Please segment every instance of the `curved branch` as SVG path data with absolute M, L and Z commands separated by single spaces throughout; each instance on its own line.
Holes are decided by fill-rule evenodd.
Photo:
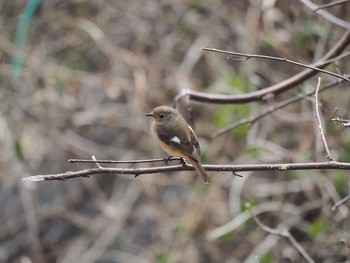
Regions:
M 327 20 L 337 25 L 347 29 L 350 30 L 350 23 L 339 18 L 335 16 L 324 10 L 322 10 L 320 9 L 325 7 L 323 6 L 319 6 L 315 4 L 312 1 L 308 0 L 299 0 L 310 9 L 320 15 Z M 344 2 L 346 2 L 345 0 Z
M 264 89 L 252 92 L 246 94 L 232 95 L 210 94 L 202 92 L 187 90 L 185 90 L 181 93 L 174 99 L 176 104 L 181 98 L 186 97 L 191 100 L 208 103 L 219 104 L 234 104 L 245 103 L 262 100 L 266 99 L 269 96 L 276 95 L 294 87 L 300 84 L 307 79 L 315 75 L 317 71 L 310 69 L 305 69 L 299 73 L 283 81 Z M 317 62 L 311 65 L 314 67 L 321 69 L 328 65 L 331 61 L 329 60 L 336 57 L 341 54 L 344 50 L 350 43 L 350 31 L 347 31 L 338 43 L 326 54 Z
M 174 165 L 170 166 L 149 167 L 137 168 L 109 168 L 99 167 L 77 171 L 74 172 L 70 171 L 63 173 L 57 174 L 37 175 L 24 178 L 21 180 L 35 182 L 39 181 L 58 180 L 64 181 L 65 180 L 78 177 L 89 177 L 96 174 L 122 174 L 133 175 L 136 177 L 143 174 L 152 174 L 166 172 L 191 171 L 195 169 L 190 165 Z M 350 170 L 350 163 L 336 162 L 317 162 L 313 163 L 296 163 L 274 164 L 260 164 L 238 165 L 203 165 L 206 171 L 227 172 L 231 172 L 236 176 L 235 172 L 252 171 L 276 171 L 299 170 L 320 170 L 324 169 L 345 170 Z

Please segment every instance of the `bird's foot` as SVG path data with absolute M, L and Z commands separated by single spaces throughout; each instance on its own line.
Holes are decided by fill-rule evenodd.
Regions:
M 184 158 L 181 157 L 179 161 L 181 162 L 179 163 L 183 165 L 181 166 L 186 166 L 187 164 Z
M 169 157 L 164 157 L 163 159 L 165 163 L 165 164 L 169 164 L 168 163 L 171 159 L 173 156 L 167 156 Z

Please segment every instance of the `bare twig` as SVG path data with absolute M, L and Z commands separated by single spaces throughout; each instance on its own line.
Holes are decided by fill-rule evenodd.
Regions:
M 252 116 L 235 122 L 223 128 L 215 133 L 211 135 L 211 139 L 214 139 L 235 129 L 243 125 L 249 124 L 250 126 L 252 125 L 259 120 L 272 113 L 291 104 L 306 98 L 310 96 L 314 95 L 314 91 L 312 91 L 305 94 L 295 96 L 270 107 L 261 113 L 255 116 Z M 337 85 L 343 82 L 343 80 L 337 80 L 333 82 L 321 88 L 320 87 L 319 93 L 324 91 Z M 332 120 L 332 121 L 336 122 L 338 119 L 336 115 Z M 348 78 L 350 75 L 348 74 L 347 74 Z
M 330 152 L 325 136 L 320 116 L 319 109 L 318 95 L 320 86 L 321 84 L 321 79 L 319 76 L 318 81 L 318 83 L 316 89 L 314 97 L 315 97 L 315 113 L 318 124 L 319 131 L 321 136 L 321 139 L 324 145 L 327 155 L 327 160 L 329 161 L 333 161 L 333 159 Z
M 314 70 L 315 71 L 321 72 L 344 80 L 350 82 L 350 80 L 348 77 L 319 68 L 311 65 L 307 65 L 302 63 L 290 60 L 286 58 L 275 57 L 271 56 L 262 55 L 250 54 L 235 52 L 227 51 L 211 48 L 202 48 L 203 50 L 208 51 L 215 52 L 228 55 L 240 57 L 244 57 L 244 59 L 238 59 L 230 57 L 227 58 L 230 59 L 238 61 L 245 61 L 249 59 L 254 58 L 273 60 L 285 62 L 295 65 Z M 346 52 L 346 56 L 350 54 L 349 52 Z M 332 62 L 332 60 L 328 62 Z M 329 61 L 324 61 L 327 62 Z
M 176 105 L 183 97 L 188 97 L 188 99 L 200 102 L 210 103 L 217 104 L 235 104 L 251 102 L 256 101 L 263 100 L 272 95 L 276 95 L 294 87 L 298 85 L 307 79 L 315 75 L 317 71 L 310 69 L 305 69 L 299 73 L 283 81 L 264 89 L 244 94 L 227 95 L 215 94 L 211 94 L 189 90 L 183 90 L 174 100 Z M 341 54 L 344 50 L 350 43 L 350 31 L 347 31 L 334 47 L 317 62 L 311 65 L 316 68 L 323 68 L 330 63 L 329 60 L 334 58 Z
M 180 165 L 136 168 L 94 168 L 76 171 L 75 172 L 69 171 L 64 173 L 56 174 L 38 175 L 27 177 L 21 180 L 28 181 L 36 181 L 59 180 L 63 181 L 69 179 L 79 177 L 89 177 L 95 174 L 125 174 L 137 176 L 144 174 L 151 174 L 167 172 L 192 171 L 195 169 L 190 165 Z M 350 163 L 346 163 L 333 161 L 333 162 L 298 163 L 270 164 L 259 164 L 237 165 L 203 165 L 206 171 L 227 172 L 231 172 L 254 171 L 276 171 L 299 170 L 320 170 L 324 169 L 339 170 L 350 170 Z
M 249 212 L 251 216 L 260 228 L 264 231 L 271 234 L 280 236 L 288 238 L 289 240 L 297 251 L 310 263 L 315 263 L 315 262 L 306 251 L 295 239 L 290 233 L 286 227 L 282 230 L 274 229 L 267 226 L 263 224 L 257 216 L 251 211 L 251 207 L 250 203 L 246 203 L 245 205 Z
M 350 127 L 350 121 L 349 119 L 345 119 L 343 114 L 341 114 L 337 113 L 339 112 L 339 108 L 335 108 L 333 112 L 334 113 L 334 117 L 331 119 L 333 122 L 338 124 L 341 123 L 343 127 L 347 128 Z
M 334 204 L 331 209 L 331 211 L 334 211 L 339 207 L 345 203 L 350 200 L 350 194 L 348 195 Z
M 170 158 L 165 158 L 167 159 L 161 158 L 153 159 L 133 160 L 99 160 L 79 159 L 69 159 L 68 162 L 73 163 L 108 163 L 121 164 L 125 164 L 148 163 L 161 162 L 176 161 L 180 161 L 183 159 L 179 157 L 172 157 Z
M 350 23 L 339 18 L 335 16 L 324 10 L 319 10 L 319 6 L 309 0 L 300 0 L 302 3 L 315 12 L 317 11 L 317 14 L 321 15 L 323 17 L 333 23 L 337 25 L 347 29 L 350 30 Z
M 332 7 L 343 4 L 347 2 L 349 2 L 349 0 L 336 0 L 338 1 L 333 1 L 333 2 L 322 5 L 319 5 L 315 10 L 314 8 L 314 12 L 316 12 L 322 9 L 326 9 L 327 8 Z

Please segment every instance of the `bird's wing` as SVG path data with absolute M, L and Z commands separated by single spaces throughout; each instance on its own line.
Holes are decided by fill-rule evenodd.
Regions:
M 157 129 L 157 134 L 160 140 L 164 143 L 168 145 L 173 149 L 178 150 L 185 155 L 190 157 L 195 160 L 197 160 L 197 155 L 195 149 L 198 153 L 199 144 L 195 135 L 192 129 L 188 126 L 189 128 L 185 127 L 185 128 L 181 128 L 171 124 L 161 126 L 163 127 Z M 189 129 L 186 133 L 186 128 Z M 189 139 L 187 134 L 190 134 Z
M 190 134 L 191 142 L 195 148 L 197 152 L 197 155 L 200 156 L 201 154 L 201 149 L 197 138 L 192 128 L 190 128 L 192 127 L 188 125 L 188 126 L 190 130 Z

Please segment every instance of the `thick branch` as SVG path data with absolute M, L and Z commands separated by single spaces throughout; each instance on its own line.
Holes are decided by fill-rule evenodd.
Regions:
M 191 171 L 195 169 L 190 165 L 173 165 L 171 166 L 148 167 L 138 168 L 109 168 L 99 167 L 77 171 L 73 172 L 69 171 L 65 173 L 41 175 L 37 175 L 24 178 L 25 181 L 37 181 L 60 180 L 64 180 L 79 177 L 89 177 L 95 174 L 124 174 L 138 176 L 144 174 L 149 174 L 184 171 Z M 253 171 L 276 171 L 299 170 L 318 170 L 327 169 L 350 170 L 350 163 L 336 162 L 318 162 L 314 163 L 296 163 L 274 164 L 260 164 L 238 165 L 203 165 L 206 171 L 227 172 L 236 173 L 234 172 Z
M 208 103 L 219 104 L 233 104 L 246 103 L 255 101 L 264 100 L 267 96 L 279 94 L 300 84 L 307 79 L 315 75 L 317 71 L 310 69 L 305 69 L 299 73 L 283 81 L 264 89 L 252 92 L 245 94 L 231 95 L 211 94 L 189 90 L 185 90 L 175 98 L 175 104 L 182 98 L 187 96 L 191 100 Z M 350 31 L 347 31 L 338 43 L 326 54 L 316 63 L 312 64 L 313 67 L 321 69 L 328 65 L 331 62 L 330 59 L 334 58 L 341 54 L 344 50 L 350 43 Z

